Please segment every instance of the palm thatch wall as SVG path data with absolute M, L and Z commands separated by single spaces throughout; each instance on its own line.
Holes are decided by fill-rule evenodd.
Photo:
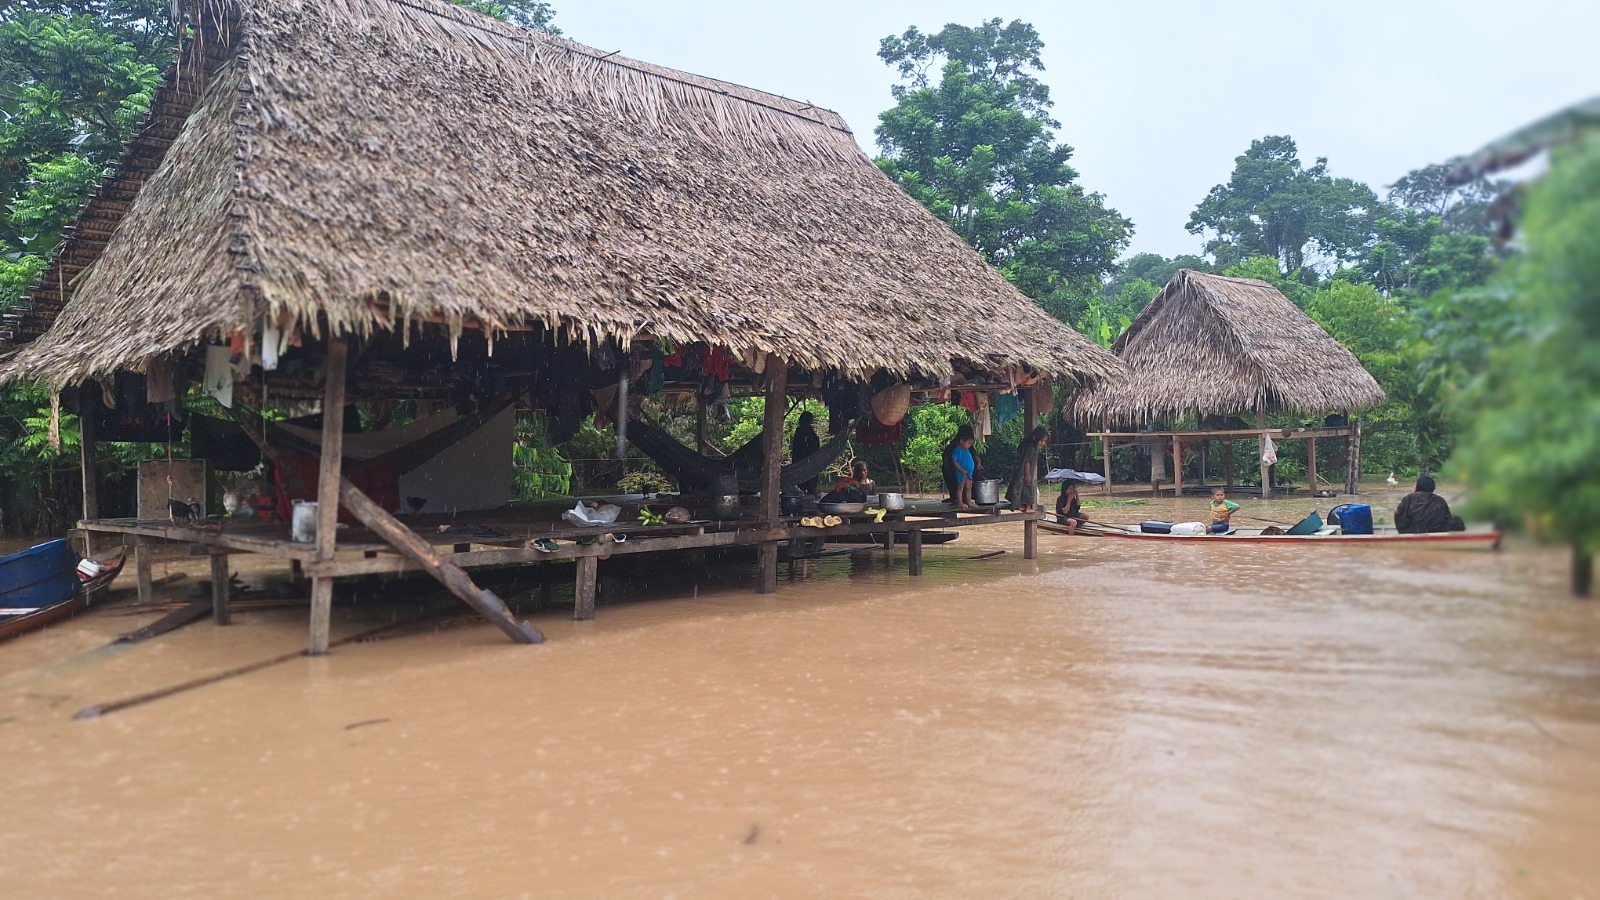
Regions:
M 1273 286 L 1259 280 L 1232 278 L 1183 269 L 1140 314 L 1113 347 L 1130 372 L 1126 378 L 1103 382 L 1076 394 L 1066 412 L 1087 424 L 1138 425 L 1186 413 L 1221 414 L 1290 411 L 1318 414 L 1363 408 L 1383 402 L 1385 394 L 1356 358 Z
M 219 53 L 170 77 L 203 79 L 204 91 L 191 98 L 175 89 L 156 105 L 157 122 L 186 116 L 173 136 L 131 148 L 115 176 L 126 186 L 94 228 L 69 238 L 14 337 L 19 349 L 0 365 L 0 379 L 41 378 L 58 385 L 141 364 L 144 359 L 271 324 L 360 335 L 422 322 L 492 331 L 537 323 L 582 340 L 658 336 L 780 354 L 807 368 L 940 374 L 960 359 L 996 370 L 1019 365 L 1085 382 L 1120 371 L 1115 358 L 1047 316 L 870 163 L 839 116 L 808 104 L 599 52 L 565 40 L 522 30 L 437 0 L 203 0 L 196 41 Z

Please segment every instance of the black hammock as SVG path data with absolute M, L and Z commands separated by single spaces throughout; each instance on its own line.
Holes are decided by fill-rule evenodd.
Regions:
M 629 421 L 627 439 L 653 460 L 685 490 L 714 489 L 717 477 L 735 475 L 742 490 L 756 491 L 761 489 L 763 455 L 761 434 L 726 458 L 721 459 L 709 458 L 686 446 L 665 430 L 643 418 Z M 844 426 L 814 453 L 781 468 L 780 483 L 782 488 L 791 488 L 818 476 L 845 451 L 852 429 Z

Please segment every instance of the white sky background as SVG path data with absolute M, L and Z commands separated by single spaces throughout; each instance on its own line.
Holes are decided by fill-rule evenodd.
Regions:
M 1060 139 L 1073 146 L 1082 184 L 1136 223 L 1130 252 L 1199 253 L 1202 240 L 1184 230 L 1189 214 L 1212 186 L 1225 180 L 1251 140 L 1273 133 L 1294 136 L 1305 164 L 1326 155 L 1333 175 L 1363 180 L 1379 192 L 1410 169 L 1464 154 L 1568 104 L 1600 93 L 1600 0 L 1524 0 L 1512 4 L 1470 0 L 1306 3 L 1293 0 L 1175 0 L 1072 2 L 1044 0 L 731 2 L 723 0 L 555 0 L 557 23 L 570 38 L 601 49 L 815 103 L 843 114 L 866 150 L 876 156 L 874 130 L 896 75 L 875 56 L 880 38 L 915 25 L 927 32 L 953 21 L 970 26 L 992 17 L 1032 22 L 1046 43 L 1042 78 L 1051 87 Z

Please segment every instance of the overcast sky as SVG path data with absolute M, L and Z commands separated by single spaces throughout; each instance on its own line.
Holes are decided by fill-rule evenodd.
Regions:
M 1045 0 L 810 0 L 783 2 L 707 0 L 555 0 L 558 24 L 570 38 L 608 51 L 813 102 L 841 113 L 874 156 L 877 115 L 891 105 L 892 71 L 875 57 L 879 39 L 914 25 L 931 32 L 952 21 L 971 26 L 992 17 L 1030 21 L 1046 42 L 1044 80 L 1051 86 L 1060 139 L 1073 146 L 1082 183 L 1136 223 L 1131 252 L 1199 253 L 1202 240 L 1184 230 L 1189 213 L 1255 138 L 1274 133 L 1294 136 L 1306 163 L 1325 155 L 1333 174 L 1365 181 L 1379 191 L 1412 168 L 1467 153 L 1540 116 L 1600 92 L 1600 0 L 1521 0 L 1517 2 L 1395 0 L 1327 3 L 1179 0 L 1072 2 Z

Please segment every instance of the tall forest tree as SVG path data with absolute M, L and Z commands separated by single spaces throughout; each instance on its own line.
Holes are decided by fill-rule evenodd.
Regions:
M 1208 237 L 1204 249 L 1223 267 L 1254 257 L 1273 258 L 1286 276 L 1306 268 L 1309 261 L 1335 264 L 1358 259 L 1369 242 L 1374 217 L 1380 202 L 1369 186 L 1350 179 L 1330 176 L 1327 158 L 1318 158 L 1310 168 L 1302 164 L 1295 141 L 1289 136 L 1269 136 L 1252 142 L 1250 148 L 1238 158 L 1228 183 L 1215 185 L 1192 213 L 1187 228 L 1191 233 Z
M 1469 422 L 1458 449 L 1458 470 L 1476 487 L 1475 507 L 1509 522 L 1527 522 L 1546 537 L 1573 544 L 1573 592 L 1586 596 L 1592 591 L 1593 557 L 1600 546 L 1600 353 L 1600 256 L 1600 129 L 1568 147 L 1558 148 L 1549 173 L 1529 191 L 1521 226 L 1526 255 L 1507 266 L 1490 284 L 1498 303 L 1511 307 L 1501 318 L 1513 327 L 1499 329 L 1487 351 L 1486 363 L 1458 397 L 1458 406 Z
M 992 19 L 974 27 L 951 24 L 932 34 L 913 28 L 882 40 L 878 56 L 896 69 L 904 81 L 891 89 L 897 105 L 881 114 L 876 134 L 882 155 L 877 163 L 889 176 L 969 242 L 1021 290 L 1062 321 L 1079 324 L 1131 236 L 1132 223 L 1106 204 L 1102 195 L 1084 190 L 1070 161 L 1074 149 L 1055 141 L 1049 88 L 1041 82 L 1043 41 L 1029 23 Z

